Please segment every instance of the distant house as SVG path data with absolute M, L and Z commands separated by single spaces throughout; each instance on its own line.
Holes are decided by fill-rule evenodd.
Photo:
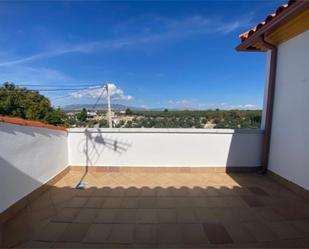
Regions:
M 268 169 L 276 174 L 309 190 L 309 131 L 308 127 L 309 123 L 309 1 L 303 0 L 295 1 L 290 1 L 286 4 L 279 7 L 276 12 L 266 17 L 266 19 L 248 31 L 240 35 L 241 43 L 235 48 L 239 51 L 251 51 L 264 52 L 268 53 L 268 77 L 265 89 L 264 112 L 264 120 L 263 125 L 265 130 L 262 162 L 264 169 Z
M 93 118 L 98 114 L 96 112 L 92 112 L 88 111 L 87 114 L 87 115 L 89 118 Z

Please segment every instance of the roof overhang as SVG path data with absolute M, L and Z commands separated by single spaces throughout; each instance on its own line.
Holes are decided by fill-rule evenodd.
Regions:
M 273 14 L 271 20 L 269 21 L 266 19 L 264 23 L 259 24 L 253 29 L 241 35 L 242 41 L 236 48 L 237 51 L 268 51 L 270 48 L 265 47 L 261 41 L 261 37 L 262 38 L 271 43 L 277 45 L 309 29 L 309 1 L 305 0 L 299 0 L 301 1 L 296 1 L 283 11 L 281 9 L 280 14 Z

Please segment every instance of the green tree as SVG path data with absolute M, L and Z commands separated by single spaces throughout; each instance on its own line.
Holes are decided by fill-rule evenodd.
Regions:
M 64 120 L 66 119 L 66 115 L 63 111 L 62 112 L 60 108 L 55 109 L 54 111 L 47 113 L 47 115 L 45 119 L 49 124 L 57 125 L 58 124 L 65 124 Z
M 133 111 L 129 108 L 128 107 L 125 111 L 125 114 L 128 115 L 133 115 Z
M 108 121 L 105 119 L 103 119 L 99 121 L 99 127 L 102 128 L 108 128 L 109 126 Z
M 45 122 L 52 124 L 63 124 L 65 115 L 60 109 L 54 109 L 51 105 L 49 99 L 42 95 L 37 91 L 31 90 L 21 87 L 16 86 L 12 83 L 5 82 L 0 88 L 0 115 L 10 116 L 14 117 L 18 117 L 30 120 L 35 120 Z
M 77 121 L 84 122 L 87 120 L 87 111 L 84 107 L 81 112 L 77 114 L 77 118 L 79 120 Z

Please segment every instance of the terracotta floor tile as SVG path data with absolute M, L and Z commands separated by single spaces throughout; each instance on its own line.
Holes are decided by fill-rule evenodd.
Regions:
M 139 188 L 133 187 L 131 187 L 125 190 L 125 196 L 134 197 L 138 197 L 140 195 L 141 191 Z
M 52 248 L 73 248 L 77 249 L 80 248 L 84 248 L 88 247 L 83 243 L 79 242 L 55 242 L 54 244 L 53 242 Z M 101 247 L 102 248 L 103 248 L 102 244 Z M 91 244 L 94 245 L 96 244 Z
M 139 208 L 152 208 L 156 207 L 156 198 L 154 197 L 141 197 L 139 200 Z
M 107 241 L 108 236 L 110 236 L 113 224 L 93 224 L 89 227 L 88 231 L 83 240 L 83 242 L 88 243 L 106 243 Z
M 249 207 L 260 207 L 264 206 L 262 202 L 255 196 L 241 196 L 242 199 L 247 203 Z
M 239 214 L 240 210 L 237 208 L 215 208 L 213 211 L 215 215 L 217 218 L 218 222 L 239 222 L 243 219 L 242 218 Z
M 135 209 L 119 209 L 119 210 L 116 215 L 114 221 L 116 223 L 135 223 L 136 221 L 136 216 L 137 210 Z
M 92 196 L 95 197 L 102 197 L 111 196 L 112 194 L 112 189 L 109 187 L 105 187 L 101 188 L 98 188 L 93 191 Z
M 101 197 L 90 197 L 84 207 L 87 208 L 100 208 L 104 205 L 103 204 L 104 199 Z
M 152 197 L 156 196 L 156 190 L 153 188 L 143 187 L 141 190 L 141 196 L 147 196 Z
M 189 208 L 179 208 L 176 210 L 177 218 L 177 222 L 180 223 L 197 223 L 197 217 L 193 209 Z
M 200 187 L 194 187 L 192 188 L 188 188 L 188 195 L 191 196 L 197 196 L 201 197 L 205 195 L 204 189 Z
M 122 187 L 115 187 L 117 188 L 112 188 L 112 189 L 109 193 L 110 196 L 115 197 L 123 197 L 125 194 L 125 189 Z
M 33 238 L 39 234 L 42 230 L 42 229 L 46 227 L 47 225 L 51 220 L 50 218 L 43 219 L 37 220 L 31 220 L 31 218 L 29 218 L 28 227 L 31 239 L 32 238 Z
M 269 228 L 281 239 L 293 239 L 302 238 L 306 236 L 306 235 L 303 231 L 299 230 L 292 225 L 291 223 L 287 222 L 270 222 L 272 223 L 268 223 Z
M 237 195 L 237 194 L 236 190 L 235 192 L 233 188 L 225 187 L 221 187 L 219 190 L 220 195 L 223 196 L 227 197 L 229 196 L 233 196 Z
M 177 208 L 182 208 L 193 207 L 193 203 L 192 203 L 190 198 L 188 197 L 175 197 L 174 200 L 176 209 Z
M 283 221 L 284 219 L 283 217 L 276 212 L 270 207 L 258 207 L 253 209 L 255 214 L 257 214 L 260 218 L 265 220 L 266 221 Z
M 156 203 L 156 207 L 159 208 L 174 208 L 175 206 L 175 202 L 174 198 L 170 197 L 157 197 Z
M 5 246 L 35 247 L 74 248 L 84 247 L 109 248 L 184 248 L 227 247 L 239 248 L 241 247 L 260 248 L 289 247 L 309 247 L 309 207 L 308 203 L 267 176 L 252 174 L 243 174 L 208 172 L 198 169 L 175 173 L 169 168 L 158 170 L 151 169 L 145 172 L 121 171 L 117 167 L 117 171 L 91 172 L 86 175 L 85 180 L 90 188 L 83 190 L 78 190 L 74 188 L 84 173 L 76 170 L 69 173 L 51 188 L 36 199 L 29 200 L 29 205 L 19 214 L 0 228 Z
M 138 208 L 139 206 L 139 198 L 135 197 L 127 197 L 129 198 L 124 198 L 122 199 L 121 208 Z
M 237 214 L 241 222 L 252 222 L 263 221 L 259 215 L 256 213 L 254 208 L 250 208 L 246 207 L 248 208 L 237 208 L 238 210 Z
M 183 244 L 182 228 L 181 225 L 173 224 L 158 224 L 157 227 L 157 235 L 158 243 L 161 244 L 168 244 L 179 245 Z
M 85 208 L 83 209 L 81 209 L 81 210 L 75 218 L 73 222 L 78 223 L 92 223 L 97 215 L 99 211 L 99 209 L 95 209 Z
M 192 207 L 207 207 L 208 205 L 207 206 L 207 201 L 205 197 L 201 196 L 197 197 L 191 197 L 190 200 L 192 203 Z
M 47 193 L 49 192 L 45 193 L 37 199 L 36 199 L 30 204 L 28 208 L 31 210 L 35 210 L 36 211 L 45 208 L 49 208 L 52 203 L 49 193 Z
M 75 208 L 82 207 L 85 205 L 88 199 L 88 197 L 73 197 L 73 198 L 66 202 L 64 206 L 67 207 Z
M 58 212 L 57 212 L 56 216 L 52 218 L 52 221 L 59 222 L 69 222 L 73 221 L 80 211 L 80 208 L 63 208 Z
M 95 218 L 94 223 L 111 223 L 115 221 L 116 215 L 119 211 L 119 209 L 100 209 L 96 217 Z
M 30 233 L 29 228 L 27 217 L 23 215 L 18 214 L 18 215 L 4 224 L 2 230 L 2 237 L 3 235 L 2 242 L 2 246 L 5 247 L 10 247 L 15 246 L 28 240 L 29 238 Z
M 227 196 L 224 198 L 225 206 L 225 207 L 238 208 L 238 207 L 242 208 L 246 208 L 248 206 L 247 204 L 241 197 L 237 196 Z
M 182 234 L 183 238 L 182 239 L 184 244 L 189 245 L 193 247 L 199 247 L 204 246 L 207 244 L 209 244 L 209 242 L 204 231 L 203 225 L 201 224 L 184 224 L 186 225 L 182 225 Z
M 273 208 L 275 212 L 276 212 L 287 220 L 296 220 L 309 219 L 309 213 L 305 212 L 303 208 L 304 207 L 292 207 L 282 206 L 278 206 Z
M 204 191 L 204 192 L 207 197 L 220 196 L 220 194 L 219 190 L 213 187 L 207 187 Z
M 218 221 L 218 219 L 214 211 L 215 211 L 214 209 L 210 208 L 195 208 L 194 211 L 197 218 L 198 222 L 214 222 Z
M 77 193 L 76 191 L 76 196 L 85 197 L 90 197 L 92 196 L 94 192 L 94 188 L 88 188 L 84 189 L 78 189 Z
M 180 197 L 185 197 L 189 195 L 189 193 L 188 188 L 184 187 L 179 187 L 181 188 L 171 188 L 171 192 L 170 190 L 171 196 Z
M 52 248 L 52 247 L 54 243 L 52 242 L 35 241 L 28 241 L 20 245 L 18 245 L 18 248 Z
M 89 228 L 89 224 L 73 223 L 69 224 L 68 224 L 65 229 L 61 236 L 59 237 L 59 241 L 66 242 L 78 242 L 82 241 L 85 235 L 86 235 Z
M 31 209 L 32 210 L 28 210 L 28 215 L 29 219 L 30 219 L 34 222 L 44 219 L 50 218 L 56 215 L 56 208 L 52 205 L 50 205 L 50 206 L 35 210 Z
M 205 223 L 203 224 L 206 235 L 208 239 L 211 244 L 231 244 L 234 242 L 225 228 L 221 223 Z
M 166 196 L 164 197 L 172 196 L 171 192 L 169 188 L 156 187 L 156 195 L 159 197 L 161 197 Z
M 70 223 L 60 223 L 52 222 L 48 224 L 47 225 L 38 235 L 35 239 L 37 240 L 44 241 L 59 241 L 60 236 L 62 235 L 66 228 Z
M 246 222 L 248 223 L 243 223 L 244 227 L 255 237 L 258 242 L 261 242 L 278 240 L 278 236 L 273 232 L 272 231 L 265 223 L 259 222 Z
M 157 223 L 157 210 L 155 209 L 140 209 L 137 211 L 136 218 L 137 223 Z
M 114 197 L 109 197 L 105 199 L 103 204 L 103 208 L 120 208 L 121 206 L 122 198 Z
M 137 244 L 155 244 L 157 241 L 157 236 L 156 225 L 152 224 L 137 224 L 135 228 L 135 237 L 134 242 Z
M 263 190 L 262 188 L 258 187 L 248 187 L 249 191 L 251 191 L 254 195 L 263 196 L 268 196 L 268 193 Z
M 306 241 L 306 239 L 293 239 L 291 240 L 280 240 L 263 242 L 258 244 L 260 247 L 267 248 L 289 248 L 287 249 L 294 248 L 309 248 L 309 241 Z
M 234 243 L 252 243 L 256 242 L 256 240 L 254 236 L 240 223 L 236 222 L 238 223 L 225 223 L 224 226 L 231 237 Z
M 132 244 L 134 241 L 134 225 L 132 224 L 114 224 L 110 235 L 107 239 L 107 242 L 112 243 L 119 243 Z
M 158 223 L 176 223 L 177 221 L 177 216 L 176 209 L 157 209 L 157 219 Z
M 309 220 L 298 220 L 290 222 L 293 224 L 295 228 L 300 229 L 298 230 L 302 231 L 307 234 L 308 237 L 309 235 Z
M 226 197 L 209 197 L 205 198 L 206 200 L 206 207 L 214 207 L 212 208 L 221 207 L 226 207 L 225 198 Z

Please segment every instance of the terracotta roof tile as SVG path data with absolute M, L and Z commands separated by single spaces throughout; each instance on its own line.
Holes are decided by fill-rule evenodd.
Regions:
M 275 18 L 282 13 L 288 8 L 296 2 L 296 0 L 290 0 L 288 3 L 283 5 L 279 6 L 275 12 L 267 16 L 264 21 L 263 21 L 259 23 L 254 27 L 247 31 L 239 35 L 239 36 L 243 42 L 245 40 L 248 38 L 257 31 L 269 23 Z
M 67 131 L 67 129 L 63 127 L 47 124 L 38 121 L 34 121 L 26 120 L 21 118 L 9 117 L 4 116 L 0 116 L 0 122 L 10 123 L 13 124 L 27 126 L 35 127 L 44 128 L 55 130 L 63 131 Z

